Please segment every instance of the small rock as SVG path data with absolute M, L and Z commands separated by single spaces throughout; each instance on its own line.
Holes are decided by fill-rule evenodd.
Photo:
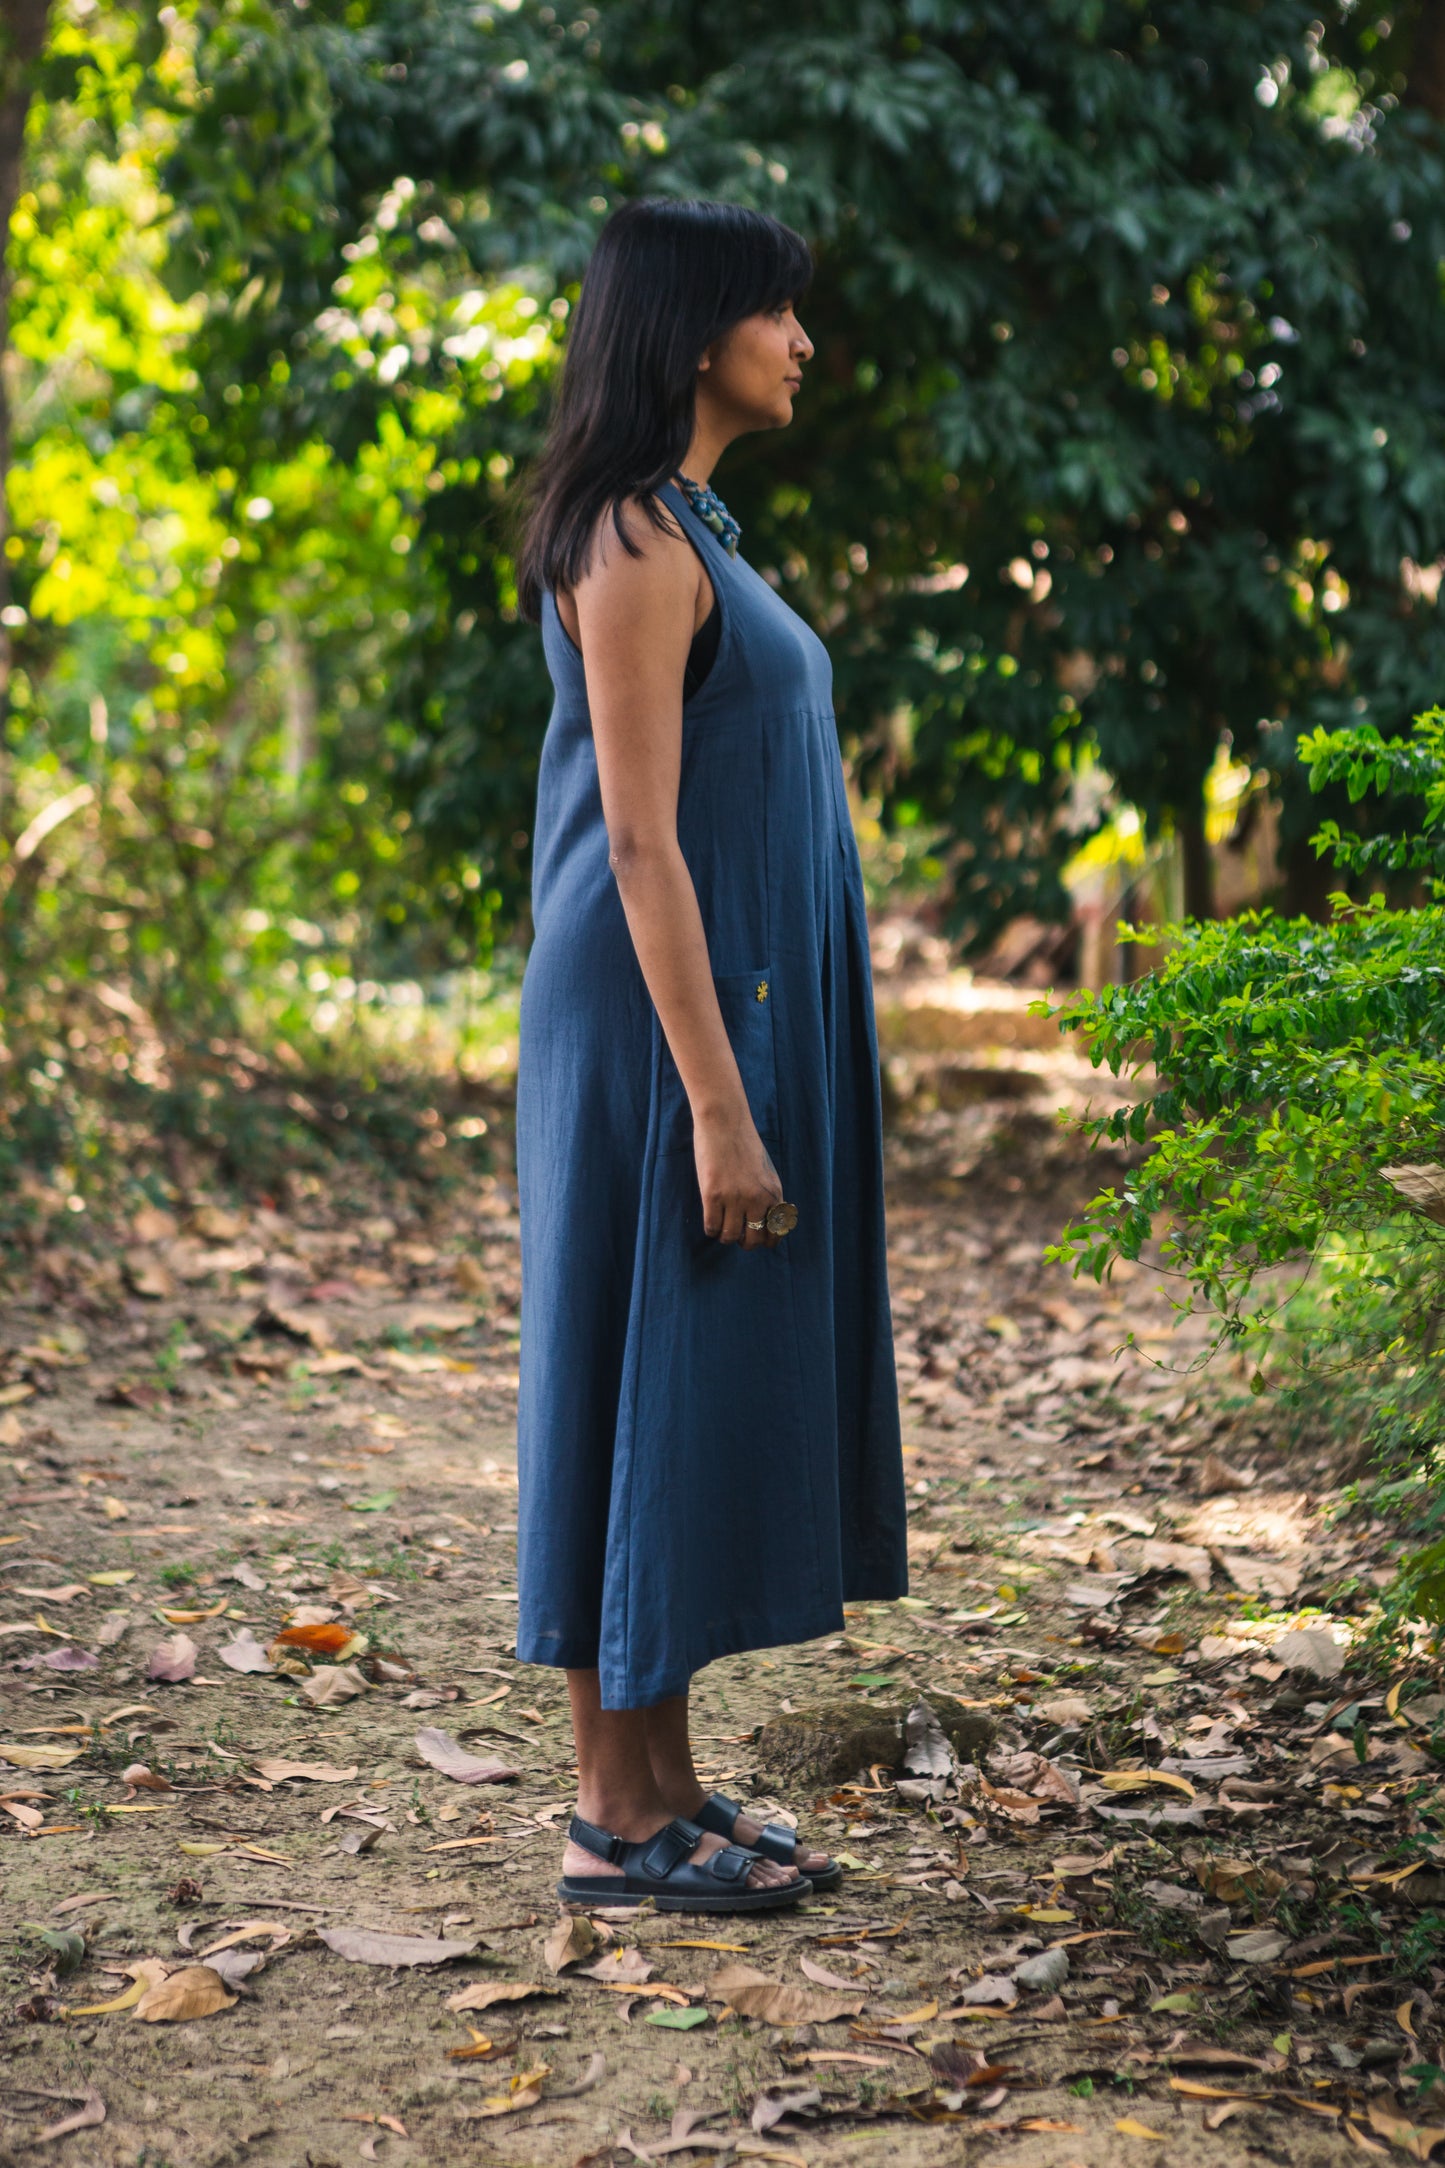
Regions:
M 760 1768 L 781 1783 L 839 1784 L 877 1764 L 899 1769 L 905 1753 L 904 1729 L 908 1711 L 904 1705 L 880 1706 L 848 1702 L 783 1713 L 764 1725 L 755 1744 Z M 929 1705 L 943 1735 L 960 1761 L 980 1761 L 995 1737 L 997 1724 L 988 1711 L 970 1709 L 951 1695 L 932 1694 Z
M 760 1768 L 783 1783 L 832 1785 L 846 1782 L 875 1764 L 896 1767 L 902 1759 L 902 1710 L 843 1703 L 783 1714 L 764 1725 L 755 1745 Z

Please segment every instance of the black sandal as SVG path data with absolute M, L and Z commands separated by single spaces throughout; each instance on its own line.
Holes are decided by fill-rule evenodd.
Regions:
M 791 1905 L 812 1891 L 812 1881 L 802 1876 L 790 1884 L 757 1889 L 747 1887 L 747 1876 L 757 1861 L 759 1853 L 729 1844 L 700 1863 L 689 1859 L 705 1831 L 695 1823 L 678 1817 L 647 1840 L 628 1842 L 574 1815 L 567 1831 L 571 1841 L 595 1856 L 623 1867 L 621 1876 L 563 1876 L 557 1891 L 563 1903 L 627 1905 L 651 1899 L 659 1911 L 722 1913 L 771 1910 Z
M 780 1823 L 768 1823 L 748 1848 L 752 1852 L 782 1866 L 798 1867 L 799 1840 L 795 1831 Z M 725 1795 L 712 1793 L 696 1815 L 697 1824 L 704 1830 L 731 1840 L 736 1822 L 744 1811 L 739 1804 Z M 807 1879 L 815 1891 L 833 1890 L 842 1884 L 844 1868 L 829 1856 L 823 1868 L 807 1870 Z

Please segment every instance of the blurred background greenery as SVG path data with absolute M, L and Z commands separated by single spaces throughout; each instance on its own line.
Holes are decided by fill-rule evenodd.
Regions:
M 719 479 L 755 561 L 830 642 L 841 731 L 875 902 L 904 896 L 961 956 L 1097 981 L 1120 975 L 1112 918 L 1199 914 L 1259 900 L 1318 915 L 1335 878 L 1308 845 L 1323 810 L 1349 830 L 1390 817 L 1342 791 L 1313 804 L 1294 748 L 1315 729 L 1370 725 L 1392 738 L 1445 687 L 1445 378 L 1440 370 L 1445 211 L 1445 6 L 1250 0 L 808 0 L 784 13 L 751 0 L 613 0 L 575 10 L 520 0 L 7 0 L 0 58 L 0 232 L 7 231 L 0 449 L 0 1150 L 15 1195 L 40 1178 L 83 1208 L 115 1163 L 155 1136 L 205 1148 L 230 1180 L 271 1180 L 277 1155 L 355 1148 L 427 1159 L 436 1123 L 392 1082 L 433 1041 L 473 1096 L 478 1139 L 515 1024 L 535 768 L 549 700 L 538 640 L 514 607 L 512 490 L 538 439 L 581 268 L 606 212 L 637 191 L 741 198 L 783 215 L 815 243 L 818 277 L 803 314 L 818 353 L 792 430 L 737 445 Z

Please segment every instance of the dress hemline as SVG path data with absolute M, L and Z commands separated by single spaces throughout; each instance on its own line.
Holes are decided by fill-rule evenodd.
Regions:
M 549 1668 L 596 1669 L 601 1673 L 601 1707 L 609 1711 L 651 1707 L 659 1702 L 687 1694 L 694 1676 L 709 1664 L 724 1657 L 807 1642 L 845 1629 L 845 1603 L 895 1601 L 908 1593 L 907 1579 L 893 1575 L 851 1583 L 838 1605 L 820 1619 L 815 1610 L 789 1619 L 770 1616 L 766 1624 L 734 1619 L 703 1636 L 685 1659 L 686 1668 L 680 1671 L 672 1666 L 629 1678 L 604 1663 L 598 1643 L 540 1631 L 518 1636 L 517 1662 Z

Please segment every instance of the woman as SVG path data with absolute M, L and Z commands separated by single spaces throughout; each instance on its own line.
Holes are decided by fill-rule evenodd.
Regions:
M 559 1887 L 564 1900 L 712 1911 L 768 1910 L 841 1878 L 836 1863 L 702 1789 L 688 1745 L 688 1691 L 693 1672 L 718 1656 L 837 1631 L 845 1599 L 890 1599 L 906 1591 L 905 1511 L 885 1262 L 877 1059 L 863 894 L 820 641 L 736 552 L 738 529 L 708 485 L 720 453 L 741 434 L 786 426 L 812 348 L 794 310 L 812 270 L 805 243 L 777 221 L 730 205 L 632 202 L 605 225 L 586 274 L 519 564 L 522 606 L 540 621 L 556 698 L 541 759 L 533 869 L 534 935 L 522 1000 L 517 1136 L 524 1283 L 519 1434 L 519 1658 L 566 1668 L 579 1761 L 579 1798 Z

